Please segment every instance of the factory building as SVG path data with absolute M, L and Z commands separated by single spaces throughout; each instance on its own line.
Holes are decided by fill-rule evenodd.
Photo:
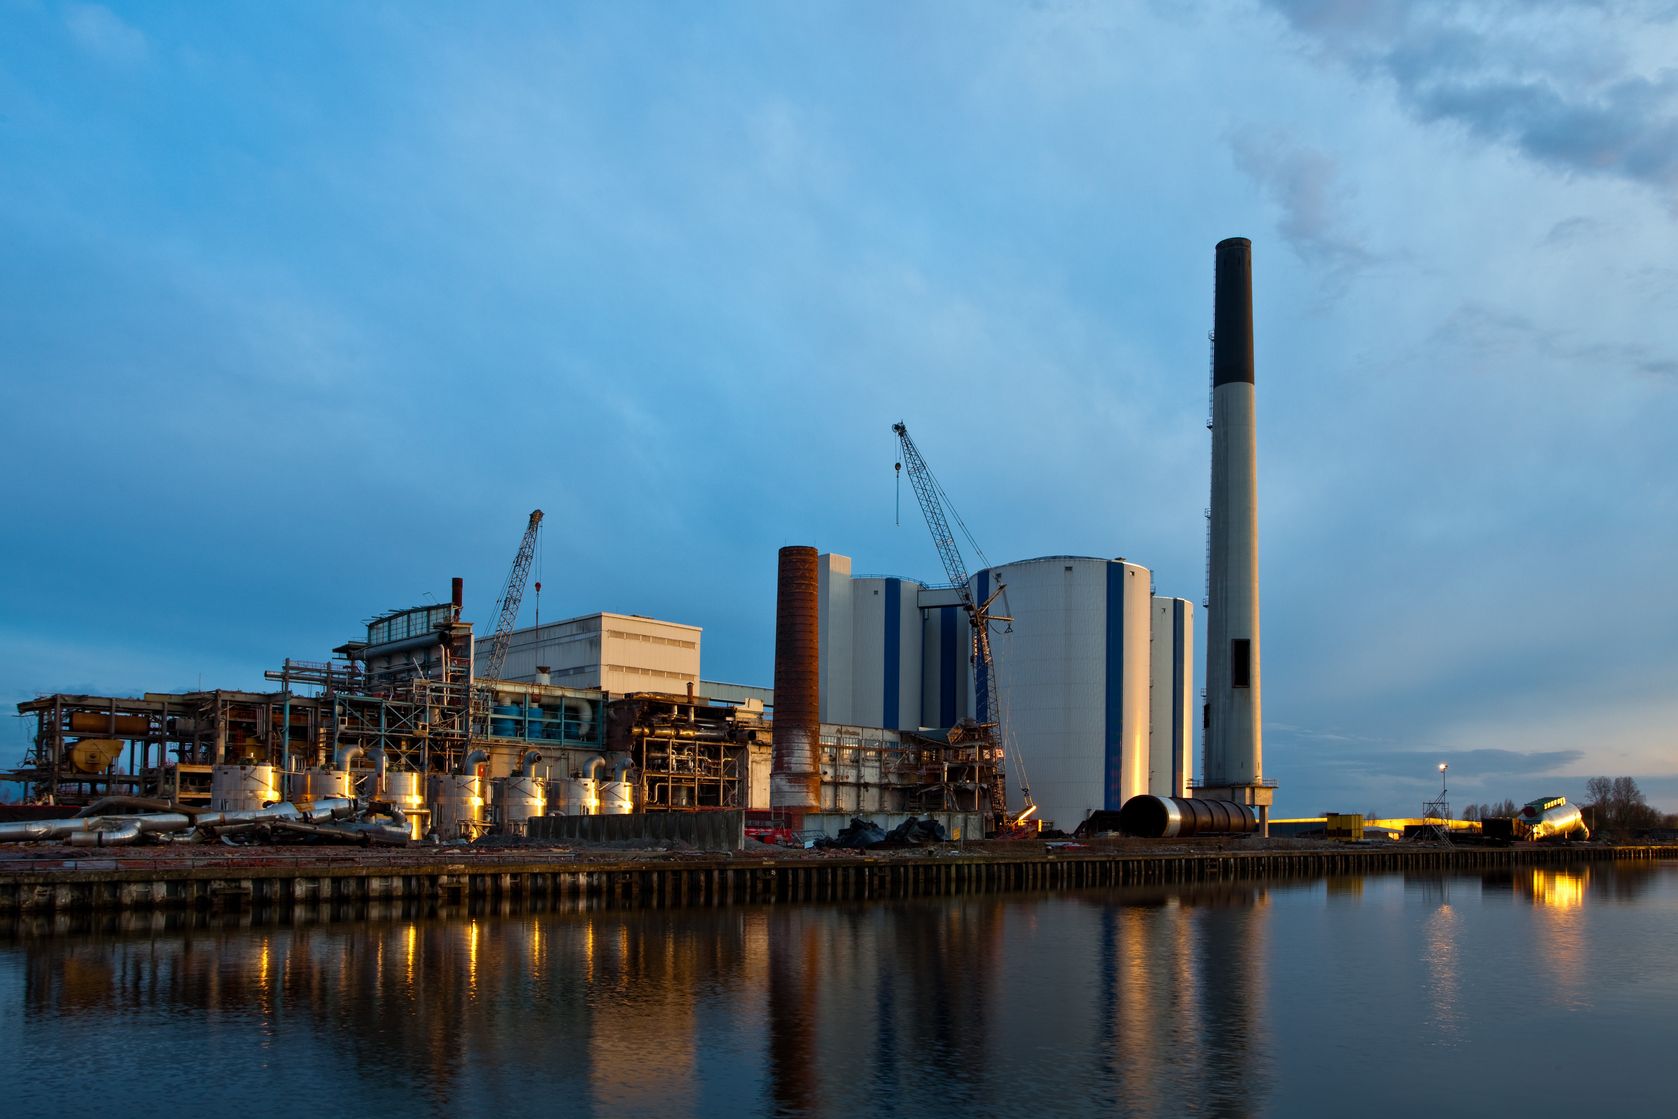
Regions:
M 1149 569 L 1123 560 L 1067 556 L 1047 557 L 985 568 L 973 574 L 970 589 L 979 602 L 1003 588 L 992 610 L 1012 620 L 996 625 L 992 636 L 997 679 L 993 684 L 972 679 L 970 627 L 956 590 L 898 577 L 852 576 L 850 557 L 828 553 L 818 557 L 821 723 L 905 730 L 948 728 L 975 717 L 977 688 L 996 686 L 1010 766 L 1010 799 L 1019 810 L 1022 778 L 1027 778 L 1043 818 L 1069 830 L 1095 810 L 1117 810 L 1130 797 L 1156 791 L 1181 796 L 1192 778 L 1193 604 L 1181 599 L 1153 597 Z
M 701 628 L 639 616 L 601 612 L 513 631 L 502 678 L 516 682 L 536 682 L 540 666 L 548 667 L 548 682 L 563 687 L 600 690 L 619 695 L 647 692 L 681 695 L 700 684 Z M 490 638 L 478 638 L 478 657 L 486 657 Z

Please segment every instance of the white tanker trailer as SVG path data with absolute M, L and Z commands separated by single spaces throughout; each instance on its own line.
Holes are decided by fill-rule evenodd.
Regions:
M 1589 838 L 1590 832 L 1585 824 L 1579 807 L 1569 803 L 1564 796 L 1537 799 L 1525 805 L 1514 819 L 1517 833 L 1532 841 L 1554 838 L 1584 840 Z

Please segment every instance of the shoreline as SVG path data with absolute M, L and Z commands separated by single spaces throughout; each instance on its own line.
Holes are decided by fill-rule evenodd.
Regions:
M 508 847 L 399 850 L 154 849 L 55 857 L 31 850 L 0 859 L 0 918 L 61 914 L 183 910 L 223 914 L 347 903 L 416 901 L 450 906 L 478 899 L 577 901 L 613 908 L 709 907 L 751 903 L 844 901 L 1116 886 L 1268 881 L 1392 872 L 1437 872 L 1678 859 L 1678 846 L 1570 846 L 1450 847 L 1394 844 L 1370 847 L 1270 840 L 1261 847 L 1231 841 L 1169 844 L 1130 841 L 1044 850 L 1041 844 L 1008 844 L 839 854 L 792 851 L 707 852 Z

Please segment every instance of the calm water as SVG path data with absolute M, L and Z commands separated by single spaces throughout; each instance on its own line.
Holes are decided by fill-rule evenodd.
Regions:
M 1678 864 L 1471 876 L 1385 876 L 1265 887 L 1144 893 L 1114 891 L 880 904 L 657 912 L 600 911 L 405 917 L 273 926 L 178 925 L 137 932 L 39 928 L 0 943 L 0 1056 L 12 1115 L 79 1110 L 174 1117 L 260 1107 L 263 1115 L 397 1114 L 410 1115 L 1117 1115 L 1501 1114 L 1532 1106 L 1552 1115 L 1672 1114 L 1672 1043 L 1678 1028 Z

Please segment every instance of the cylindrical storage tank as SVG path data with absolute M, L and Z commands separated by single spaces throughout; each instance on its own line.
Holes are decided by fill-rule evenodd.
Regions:
M 493 818 L 503 833 L 521 835 L 525 833 L 527 820 L 531 817 L 545 815 L 547 808 L 547 797 L 543 782 L 537 778 L 524 776 L 509 776 L 492 781 L 492 800 Z
M 549 803 L 549 813 L 555 815 L 597 815 L 598 807 L 596 784 L 592 778 L 567 778 L 548 781 Z
M 431 774 L 428 786 L 428 801 L 431 813 L 431 825 L 439 839 L 476 838 L 485 828 L 485 806 L 482 780 L 474 775 L 460 774 Z
M 634 810 L 634 785 L 627 781 L 615 780 L 601 783 L 599 787 L 599 813 L 605 815 L 633 814 Z
M 293 803 L 302 803 L 329 798 L 355 798 L 354 778 L 348 770 L 309 769 L 285 774 L 284 780 L 286 799 Z
M 787 546 L 779 550 L 774 681 L 776 707 L 772 730 L 771 807 L 798 812 L 819 810 L 822 802 L 819 757 L 820 685 L 819 566 L 817 549 L 805 546 Z
M 212 768 L 210 810 L 215 811 L 251 811 L 282 800 L 278 778 L 279 772 L 275 767 L 266 765 L 220 765 Z
M 492 707 L 492 715 L 489 732 L 492 736 L 501 737 L 513 737 L 515 733 L 515 721 L 520 712 L 519 706 L 515 704 L 500 704 Z
M 411 838 L 418 839 L 423 838 L 427 813 L 425 797 L 425 775 L 417 772 L 387 772 L 385 776 L 385 800 L 400 809 L 409 820 Z
M 1004 732 L 1014 755 L 1006 760 L 1015 769 L 1022 760 L 1041 819 L 1069 831 L 1093 811 L 1118 811 L 1128 799 L 1148 792 L 1149 762 L 1151 623 L 1151 577 L 1147 568 L 1124 561 L 1096 557 L 1052 556 L 986 568 L 974 573 L 969 586 L 977 601 L 984 602 L 1004 588 L 991 610 L 1013 620 L 993 628 L 992 645 Z M 1010 771 L 1007 782 L 1014 810 L 1025 806 L 1017 800 L 1022 775 Z M 967 715 L 975 715 L 987 682 L 976 680 Z M 962 619 L 959 648 L 968 648 L 970 628 Z
M 1207 835 L 1249 834 L 1258 830 L 1258 822 L 1250 808 L 1237 802 L 1164 797 L 1145 795 L 1132 798 L 1121 809 L 1119 819 L 1120 829 L 1127 834 L 1147 838 L 1184 838 Z
M 99 735 L 112 735 L 124 737 L 144 737 L 150 732 L 150 719 L 143 715 L 111 715 L 92 712 L 74 712 L 69 715 L 69 730 L 76 734 Z

